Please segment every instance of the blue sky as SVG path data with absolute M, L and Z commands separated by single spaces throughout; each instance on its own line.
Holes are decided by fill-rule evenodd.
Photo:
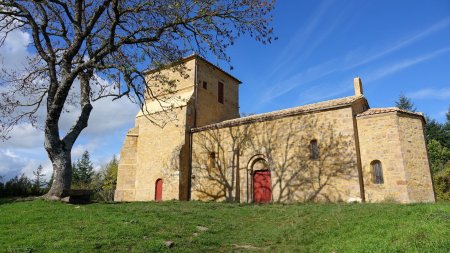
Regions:
M 230 51 L 234 70 L 230 72 L 242 80 L 240 105 L 243 112 L 250 113 L 259 113 L 350 95 L 353 91 L 353 77 L 360 76 L 363 82 L 364 90 L 371 107 L 383 107 L 392 106 L 401 92 L 410 97 L 420 110 L 434 118 L 443 121 L 450 102 L 450 1 L 278 1 L 274 16 L 275 33 L 280 38 L 269 46 L 260 45 L 249 39 L 242 39 Z
M 353 77 L 361 76 L 365 94 L 371 107 L 391 107 L 401 93 L 411 98 L 419 110 L 442 122 L 450 102 L 450 1 L 387 0 L 357 1 L 325 0 L 279 1 L 276 6 L 273 23 L 275 34 L 279 39 L 268 45 L 262 45 L 250 38 L 240 38 L 229 51 L 234 69 L 229 72 L 243 81 L 240 90 L 240 101 L 241 113 L 261 113 L 346 96 L 353 95 Z M 88 127 L 74 146 L 73 157 L 75 161 L 85 149 L 90 152 L 97 168 L 119 152 L 127 130 L 132 127 L 138 108 L 126 100 L 113 102 L 102 100 L 96 103 Z M 7 178 L 20 173 L 30 176 L 40 163 L 46 172 L 50 176 L 51 166 L 43 147 L 43 133 L 24 123 L 15 129 L 10 140 L 0 144 L 0 175 Z M 17 64 L 29 54 L 25 46 L 31 40 L 27 33 L 16 33 L 10 36 L 4 47 L 0 49 L 0 55 L 6 60 L 3 64 Z M 74 115 L 65 115 L 61 122 L 62 128 L 68 128 L 74 119 Z M 229 69 L 228 64 L 209 58 L 211 62 L 220 64 L 225 69 Z

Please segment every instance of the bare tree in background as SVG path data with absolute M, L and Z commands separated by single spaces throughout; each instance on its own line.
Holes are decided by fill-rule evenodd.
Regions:
M 0 0 L 0 47 L 11 32 L 18 30 L 29 33 L 33 39 L 29 47 L 35 52 L 22 69 L 3 72 L 0 90 L 0 135 L 5 139 L 14 125 L 26 122 L 36 125 L 38 109 L 42 107 L 46 110 L 44 127 L 45 139 L 45 148 L 53 165 L 54 176 L 51 188 L 47 194 L 48 198 L 59 199 L 65 190 L 70 189 L 72 175 L 71 162 L 71 148 L 82 131 L 87 126 L 92 107 L 91 102 L 101 98 L 110 97 L 114 99 L 126 96 L 143 106 L 143 101 L 146 96 L 155 98 L 153 90 L 158 89 L 171 89 L 175 85 L 174 81 L 160 77 L 163 84 L 156 87 L 147 86 L 144 74 L 147 68 L 162 68 L 170 62 L 176 61 L 192 51 L 205 55 L 211 53 L 220 59 L 230 61 L 225 51 L 241 34 L 248 34 L 264 44 L 271 41 L 272 30 L 269 26 L 274 0 L 151 0 L 145 1 L 132 0 Z M 62 133 L 58 125 L 61 115 L 69 103 L 79 104 L 81 114 L 67 133 Z

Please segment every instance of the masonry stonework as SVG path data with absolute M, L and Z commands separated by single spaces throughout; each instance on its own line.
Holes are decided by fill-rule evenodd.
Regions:
M 360 198 L 356 154 L 353 131 L 351 107 L 345 107 L 337 110 L 302 114 L 259 122 L 253 122 L 241 125 L 238 120 L 235 126 L 219 128 L 212 127 L 193 132 L 193 169 L 192 198 L 199 200 L 209 200 L 234 201 L 239 193 L 240 202 L 252 202 L 252 175 L 258 169 L 254 169 L 255 155 L 264 161 L 271 173 L 272 187 L 272 201 L 278 202 L 331 201 L 346 201 L 350 198 Z M 316 140 L 319 146 L 320 158 L 314 161 L 310 157 L 309 144 L 312 140 Z M 212 151 L 216 154 L 216 160 L 213 166 L 208 163 L 209 155 Z M 236 192 L 236 184 L 240 184 L 240 191 Z
M 423 115 L 392 108 L 369 109 L 369 105 L 363 94 L 360 78 L 354 80 L 355 95 L 274 112 L 239 118 L 239 97 L 238 92 L 240 81 L 204 59 L 194 55 L 166 69 L 148 72 L 148 83 L 158 91 L 147 96 L 144 108 L 136 117 L 136 126 L 128 132 L 123 145 L 119 167 L 117 189 L 115 195 L 115 201 L 149 201 L 155 199 L 155 183 L 160 178 L 163 182 L 162 199 L 231 201 L 254 203 L 260 190 L 269 191 L 270 202 L 313 202 L 364 201 L 370 202 L 397 201 L 402 203 L 421 202 L 434 202 L 434 196 L 423 132 Z M 383 184 L 375 184 L 372 165 L 374 161 L 380 161 L 384 180 Z M 258 171 L 264 171 L 269 183 L 262 188 L 255 179 Z M 160 80 L 169 83 L 173 90 L 168 92 Z M 173 70 L 174 66 L 184 66 L 182 74 Z M 224 98 L 223 102 L 219 101 L 220 92 Z

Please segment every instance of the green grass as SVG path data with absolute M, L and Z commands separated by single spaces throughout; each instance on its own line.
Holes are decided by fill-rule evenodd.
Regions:
M 232 251 L 299 252 L 450 252 L 450 203 L 405 205 L 393 204 L 341 204 L 249 205 L 191 202 L 132 203 L 75 205 L 39 200 L 24 202 L 10 202 L 3 200 L 0 204 L 0 251 L 13 252 L 158 252 L 162 251 L 185 252 L 228 252 Z M 164 244 L 168 239 L 175 243 L 171 249 L 167 249 Z M 208 227 L 208 231 L 198 231 L 197 225 Z

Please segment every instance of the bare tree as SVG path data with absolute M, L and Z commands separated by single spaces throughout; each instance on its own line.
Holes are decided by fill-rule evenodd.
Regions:
M 70 189 L 72 175 L 71 164 L 71 148 L 82 131 L 87 125 L 92 106 L 91 102 L 101 98 L 110 97 L 114 99 L 126 96 L 143 106 L 145 97 L 155 98 L 154 89 L 172 89 L 175 81 L 162 78 L 163 83 L 154 88 L 147 84 L 144 71 L 149 68 L 162 68 L 170 62 L 176 61 L 190 52 L 195 51 L 202 55 L 211 53 L 220 59 L 230 61 L 225 51 L 241 34 L 249 34 L 257 40 L 266 43 L 271 41 L 272 30 L 269 26 L 274 0 L 145 0 L 0 0 L 0 47 L 12 31 L 21 30 L 31 34 L 32 42 L 29 46 L 34 49 L 35 53 L 21 70 L 6 70 L 2 76 L 2 88 L 0 96 L 0 134 L 4 139 L 13 126 L 29 120 L 34 126 L 37 122 L 36 114 L 41 106 L 46 110 L 44 127 L 45 139 L 45 148 L 53 165 L 54 177 L 51 188 L 46 197 L 61 198 L 63 190 Z M 81 112 L 71 129 L 63 135 L 57 124 L 68 103 L 78 104 Z M 73 92 L 79 86 L 79 91 Z

